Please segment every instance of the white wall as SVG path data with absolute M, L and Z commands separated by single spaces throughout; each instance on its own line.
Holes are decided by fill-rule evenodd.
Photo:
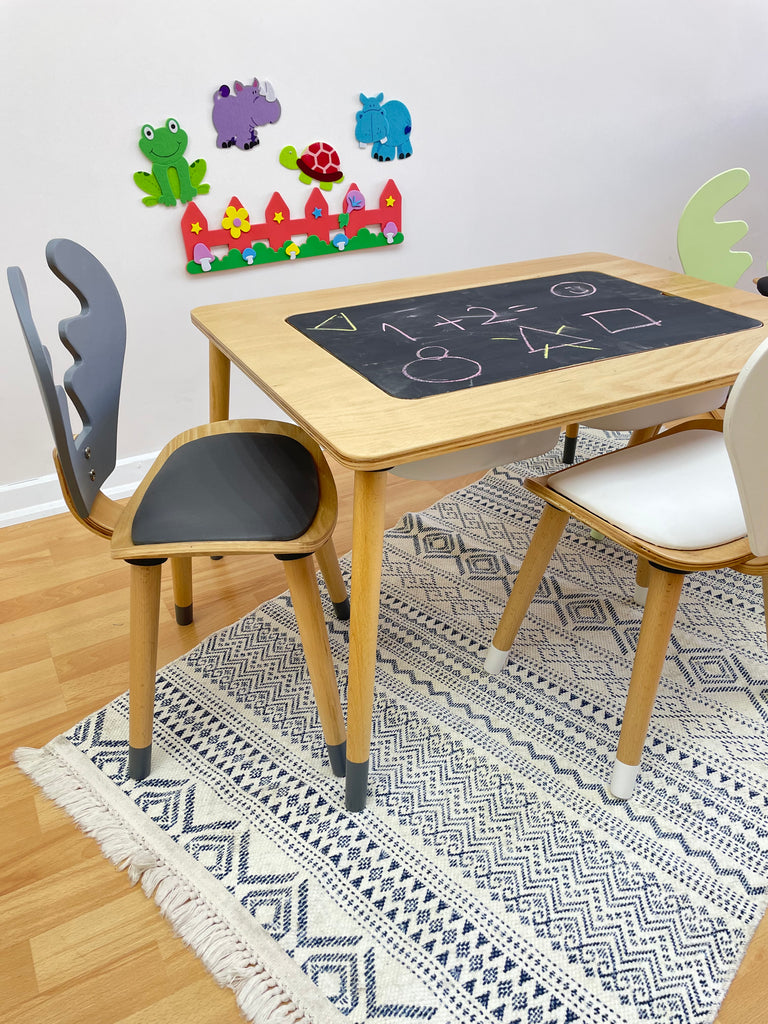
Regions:
M 768 146 L 765 60 L 768 53 L 768 6 L 764 0 L 530 0 L 454 0 L 365 2 L 302 0 L 204 2 L 200 0 L 138 0 L 118 5 L 96 0 L 0 0 L 0 121 L 3 157 L 0 181 L 0 266 L 18 263 L 25 271 L 41 334 L 55 348 L 57 319 L 75 309 L 73 299 L 44 266 L 44 245 L 51 236 L 70 236 L 104 260 L 123 295 L 130 329 L 121 414 L 120 455 L 127 460 L 155 450 L 178 429 L 207 418 L 207 346 L 189 320 L 189 308 L 204 303 L 496 263 L 562 252 L 601 250 L 677 269 L 676 222 L 687 199 L 709 176 L 740 165 L 752 173 L 751 186 L 720 215 L 746 219 L 752 229 L 742 244 L 756 259 L 742 286 L 764 271 L 768 249 Z M 280 147 L 323 139 L 338 146 L 346 175 L 367 194 L 376 194 L 391 172 L 403 194 L 405 243 L 399 247 L 194 277 L 187 274 L 179 227 L 181 208 L 144 207 L 131 174 L 149 167 L 136 145 L 142 123 L 162 124 L 171 115 L 189 132 L 188 158 L 206 158 L 211 191 L 199 204 L 212 223 L 233 193 L 255 212 L 279 189 L 299 215 L 308 190 L 277 162 Z M 50 439 L 5 282 L 0 284 L 0 336 L 3 353 L 0 476 L 7 507 L 29 505 L 37 491 L 18 484 L 51 474 Z M 210 102 L 217 85 L 255 76 L 272 80 L 283 105 L 282 120 L 261 130 L 261 145 L 252 152 L 216 149 Z M 406 101 L 412 111 L 414 156 L 393 166 L 378 164 L 354 142 L 354 117 L 360 90 Z M 252 385 L 235 380 L 233 414 L 272 415 L 277 411 Z

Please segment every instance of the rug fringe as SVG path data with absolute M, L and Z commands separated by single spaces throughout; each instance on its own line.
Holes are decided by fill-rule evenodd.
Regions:
M 48 749 L 18 748 L 13 755 L 20 769 L 36 783 L 45 794 L 70 815 L 83 832 L 96 840 L 107 858 L 121 870 L 125 870 L 132 884 L 140 881 L 145 894 L 154 900 L 175 931 L 203 962 L 219 984 L 233 990 L 240 1008 L 249 1021 L 267 1024 L 310 1024 L 311 1018 L 293 1000 L 263 965 L 256 962 L 253 954 L 200 894 L 185 883 L 170 865 L 160 860 L 127 830 L 126 823 L 115 815 L 97 793 L 85 786 L 75 773 Z

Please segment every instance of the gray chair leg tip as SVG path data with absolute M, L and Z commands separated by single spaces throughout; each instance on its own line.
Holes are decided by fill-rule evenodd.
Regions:
M 129 747 L 128 770 L 129 778 L 139 782 L 144 779 L 150 774 L 151 766 L 151 754 L 152 748 L 150 744 L 149 746 L 143 748 Z
M 347 810 L 352 812 L 361 811 L 365 808 L 367 798 L 369 762 L 358 763 L 347 761 L 346 768 L 346 798 L 345 805 Z
M 329 759 L 334 776 L 342 778 L 346 776 L 346 740 L 341 743 L 334 745 L 326 744 Z

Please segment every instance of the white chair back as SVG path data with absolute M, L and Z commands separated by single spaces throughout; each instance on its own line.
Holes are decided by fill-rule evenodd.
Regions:
M 726 447 L 733 469 L 744 513 L 751 550 L 757 556 L 768 556 L 768 337 L 750 357 L 740 373 L 732 389 L 726 408 L 723 427 Z

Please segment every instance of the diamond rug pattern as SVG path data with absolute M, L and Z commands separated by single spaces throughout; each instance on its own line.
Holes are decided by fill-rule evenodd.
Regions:
M 635 794 L 629 803 L 612 799 L 607 787 L 642 612 L 632 601 L 634 562 L 626 552 L 571 522 L 529 611 L 505 672 L 494 678 L 483 674 L 482 659 L 539 515 L 540 501 L 520 487 L 520 479 L 559 464 L 557 452 L 498 470 L 426 511 L 408 515 L 386 536 L 368 808 L 355 816 L 344 810 L 343 783 L 330 774 L 289 599 L 282 594 L 158 673 L 153 774 L 141 784 L 126 779 L 127 697 L 122 697 L 40 751 L 19 751 L 18 762 L 145 887 L 219 980 L 235 989 L 244 1015 L 252 1020 L 509 1024 L 711 1023 L 767 903 L 768 658 L 760 581 L 722 571 L 687 579 Z M 325 605 L 339 678 L 346 678 L 348 633 Z M 594 454 L 618 439 L 587 431 L 580 438 L 580 455 Z

